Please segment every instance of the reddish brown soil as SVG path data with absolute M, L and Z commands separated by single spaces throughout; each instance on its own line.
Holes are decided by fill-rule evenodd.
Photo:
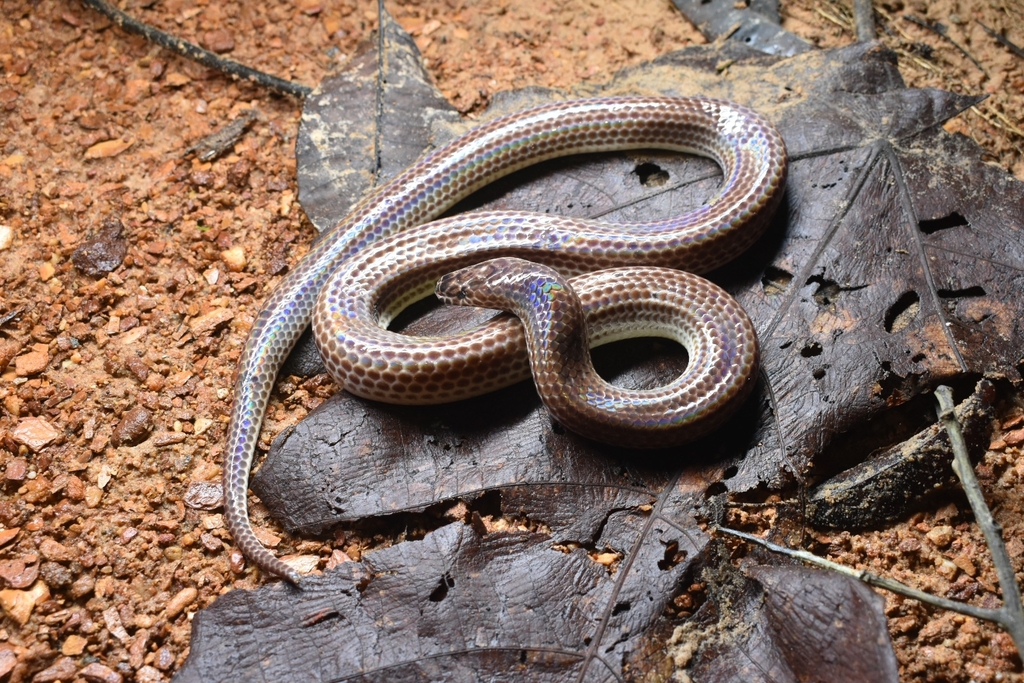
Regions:
M 297 203 L 293 149 L 302 103 L 225 77 L 112 27 L 109 22 L 70 0 L 0 0 L 0 316 L 16 313 L 0 326 L 0 607 L 0 681 L 75 680 L 119 674 L 124 680 L 157 681 L 168 679 L 188 655 L 190 617 L 225 591 L 259 584 L 257 574 L 238 559 L 219 513 L 186 506 L 186 492 L 219 480 L 232 373 L 252 317 L 287 265 L 300 257 L 315 234 Z M 415 37 L 439 86 L 462 112 L 472 115 L 497 91 L 530 85 L 565 87 L 703 40 L 667 1 L 426 0 L 388 6 Z M 977 19 L 1024 46 L 1024 12 L 1011 0 L 878 2 L 883 42 L 898 51 L 907 83 L 991 96 L 946 127 L 978 140 L 991 159 L 1024 179 L 1024 62 L 983 33 Z M 376 5 L 366 0 L 241 3 L 168 0 L 125 5 L 138 18 L 272 74 L 314 85 L 374 30 Z M 850 565 L 870 567 L 943 594 L 968 591 L 982 604 L 997 593 L 984 545 L 965 511 L 948 507 L 885 532 L 819 538 L 819 549 Z M 890 624 L 906 681 L 994 681 L 1021 668 L 1010 641 L 991 627 L 889 597 Z M 1006 438 L 981 469 L 1019 562 L 1024 470 L 1018 444 Z M 782 6 L 786 28 L 823 47 L 854 40 L 845 3 L 795 0 Z M 104 278 L 84 276 L 71 264 L 72 251 L 111 218 L 121 221 L 129 249 L 121 265 Z M 282 381 L 267 419 L 263 443 L 300 419 L 330 392 L 329 381 Z M 278 554 L 299 553 L 328 560 L 337 549 L 357 560 L 363 549 L 398 538 L 282 539 L 256 503 L 253 520 Z M 252 106 L 260 117 L 230 153 L 209 164 L 183 157 L 184 149 Z M 948 25 L 951 37 L 981 63 L 984 72 L 936 34 L 900 18 L 907 11 Z

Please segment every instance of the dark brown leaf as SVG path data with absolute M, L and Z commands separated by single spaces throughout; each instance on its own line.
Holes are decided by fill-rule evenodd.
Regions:
M 750 579 L 735 600 L 721 610 L 728 610 L 725 620 L 728 630 L 715 636 L 718 642 L 705 646 L 688 672 L 695 682 L 737 683 L 894 683 L 898 680 L 898 668 L 882 610 L 884 600 L 862 583 L 838 574 L 793 566 L 777 567 L 759 565 L 749 567 L 746 572 Z
M 364 44 L 353 58 L 345 62 L 344 71 L 323 81 L 305 101 L 296 147 L 300 204 L 312 223 L 322 232 L 332 227 L 366 191 L 395 175 L 413 162 L 429 144 L 432 125 L 442 121 L 456 122 L 459 118 L 455 109 L 433 85 L 411 37 L 388 16 L 383 23 L 384 60 L 378 60 L 377 41 Z
M 645 535 L 657 540 L 630 558 L 648 579 L 636 582 L 637 571 L 613 570 L 593 560 L 585 549 L 555 550 L 548 535 L 519 531 L 491 533 L 481 537 L 467 524 L 448 524 L 422 538 L 364 555 L 363 562 L 347 562 L 322 577 L 310 577 L 301 590 L 279 584 L 256 591 L 235 591 L 219 598 L 214 608 L 201 611 L 194 620 L 191 654 L 175 681 L 266 680 L 349 680 L 403 682 L 507 679 L 510 672 L 521 672 L 522 681 L 612 680 L 631 644 L 659 614 L 661 604 L 651 596 L 671 591 L 682 575 L 682 564 L 659 569 L 669 542 L 691 557 L 707 539 L 697 531 L 693 537 L 659 517 L 625 511 L 609 522 L 628 528 L 627 536 Z

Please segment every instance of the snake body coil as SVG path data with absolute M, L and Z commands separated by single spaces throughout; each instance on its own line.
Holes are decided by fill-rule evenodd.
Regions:
M 523 256 L 542 261 L 565 276 L 625 265 L 662 266 L 704 272 L 725 263 L 758 239 L 783 194 L 787 160 L 780 135 L 766 119 L 742 106 L 710 99 L 626 97 L 556 103 L 500 118 L 475 129 L 426 156 L 358 204 L 279 284 L 257 317 L 240 359 L 224 469 L 226 523 L 241 551 L 264 570 L 297 583 L 300 575 L 263 547 L 252 532 L 246 505 L 248 478 L 265 409 L 277 371 L 317 307 L 314 331 L 328 368 L 342 385 L 357 394 L 403 403 L 439 402 L 477 394 L 523 379 L 528 369 L 522 327 L 513 320 L 500 318 L 456 340 L 403 338 L 382 329 L 402 307 L 429 293 L 438 276 L 498 256 Z M 724 186 L 701 207 L 680 217 L 640 224 L 615 224 L 521 212 L 491 212 L 458 216 L 425 225 L 473 191 L 520 168 L 551 158 L 578 153 L 658 147 L 713 157 L 723 169 Z M 358 329 L 383 346 L 384 356 L 375 356 L 333 326 L 341 319 L 371 324 Z M 713 404 L 697 413 L 709 413 L 721 406 Z

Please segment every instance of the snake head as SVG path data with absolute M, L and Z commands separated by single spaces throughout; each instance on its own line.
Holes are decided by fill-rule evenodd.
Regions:
M 550 273 L 557 277 L 550 268 L 517 258 L 498 258 L 477 264 L 449 273 L 438 280 L 435 291 L 437 297 L 446 304 L 476 306 L 510 311 L 510 304 L 526 279 L 540 277 Z

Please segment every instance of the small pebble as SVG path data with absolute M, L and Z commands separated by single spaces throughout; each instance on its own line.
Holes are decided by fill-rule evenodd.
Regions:
M 92 662 L 77 673 L 89 683 L 123 683 L 123 676 L 119 673 L 108 667 L 97 662 Z
M 236 246 L 221 252 L 221 258 L 230 271 L 235 272 L 240 272 L 244 270 L 246 265 L 246 259 L 244 251 L 241 247 Z
M 8 482 L 21 482 L 25 480 L 27 473 L 27 461 L 22 458 L 13 458 L 7 461 L 5 472 L 5 477 Z
M 92 593 L 95 587 L 95 579 L 89 574 L 83 574 L 71 584 L 69 591 L 71 596 L 76 599 L 82 598 Z
M 280 558 L 283 562 L 301 574 L 308 574 L 317 569 L 320 563 L 321 558 L 316 555 L 288 555 Z
M 143 441 L 152 428 L 152 413 L 141 406 L 136 406 L 125 414 L 114 429 L 111 438 L 111 444 L 115 446 L 128 445 L 135 445 Z
M 926 533 L 926 537 L 932 545 L 940 549 L 948 547 L 952 541 L 953 537 L 953 530 L 951 526 L 942 525 L 944 526 L 936 526 Z
M 282 538 L 271 532 L 261 527 L 255 527 L 253 530 L 257 538 L 265 547 L 274 548 L 281 544 Z
M 223 487 L 221 483 L 217 482 L 206 482 L 198 481 L 190 484 L 184 498 L 185 505 L 193 509 L 197 509 L 211 511 L 220 507 L 223 503 Z
M 77 671 L 77 667 L 74 660 L 70 657 L 62 657 L 49 667 L 35 674 L 32 678 L 33 683 L 57 683 L 61 681 L 70 681 L 75 675 Z
M 1024 426 L 1024 415 L 1017 415 L 1006 420 L 1000 425 L 1001 429 L 1005 431 L 1019 428 Z
M 227 308 L 218 308 L 210 311 L 193 319 L 189 323 L 189 328 L 196 337 L 200 337 L 210 335 L 219 328 L 231 321 L 234 317 L 234 312 Z
M 232 34 L 228 31 L 223 29 L 219 29 L 206 32 L 202 40 L 202 45 L 209 50 L 218 54 L 222 54 L 232 51 L 235 46 Z
M 103 490 L 95 485 L 86 487 L 84 499 L 87 507 L 94 508 L 98 506 L 103 496 Z
M 102 612 L 103 619 L 108 631 L 122 643 L 126 643 L 129 639 L 129 635 L 126 630 L 121 620 L 117 607 L 111 606 Z
M 1018 446 L 1024 443 L 1024 428 L 1020 429 L 1016 429 L 1005 434 L 1002 439 L 1007 446 Z
M 44 538 L 39 545 L 39 549 L 44 558 L 56 562 L 70 562 L 77 558 L 78 553 L 51 538 Z
M 209 551 L 215 552 L 222 550 L 224 544 L 220 539 L 208 532 L 201 534 L 200 539 L 201 544 Z
M 194 425 L 194 434 L 197 436 L 201 435 L 213 424 L 213 420 L 208 418 L 204 418 L 200 417 L 195 420 Z
M 146 665 L 137 670 L 135 676 L 136 683 L 162 683 L 166 680 L 163 674 L 152 666 Z
M 325 569 L 330 570 L 346 562 L 350 562 L 353 560 L 342 550 L 338 549 L 334 549 L 327 561 Z
M 11 649 L 4 648 L 0 650 L 0 678 L 2 678 L 10 672 L 18 662 L 17 654 Z
M 18 590 L 8 589 L 0 591 L 0 605 L 6 614 L 23 627 L 28 621 L 35 606 L 40 603 L 50 599 L 50 592 L 44 581 L 37 581 L 29 590 Z
M 0 225 L 0 252 L 8 249 L 13 245 L 14 231 L 10 226 L 4 225 Z
M 173 620 L 187 608 L 194 603 L 198 596 L 198 592 L 196 588 L 187 586 L 170 599 L 165 609 L 165 613 L 168 620 Z
M 88 641 L 84 638 L 75 634 L 71 634 L 65 641 L 62 646 L 61 651 L 65 656 L 77 656 L 83 653 Z
M 186 75 L 177 72 L 169 73 L 164 81 L 171 87 L 179 87 L 191 82 L 192 79 Z
M 976 575 L 977 571 L 976 567 L 970 558 L 967 554 L 962 554 L 952 559 L 954 564 L 970 577 L 974 577 Z
M 943 557 L 936 565 L 936 569 L 938 573 L 948 580 L 952 581 L 960 570 L 953 562 Z
M 114 216 L 110 216 L 104 220 L 100 228 L 95 235 L 78 246 L 72 254 L 72 262 L 77 270 L 91 277 L 98 277 L 104 275 L 120 266 L 127 253 L 127 241 L 122 237 L 123 227 L 121 220 Z
M 42 344 L 36 344 L 31 352 L 18 356 L 15 360 L 15 364 L 16 374 L 20 377 L 28 377 L 39 373 L 45 370 L 49 361 L 49 356 L 46 345 Z
M 166 645 L 158 649 L 155 654 L 155 658 L 153 664 L 156 668 L 166 671 L 173 666 L 175 662 L 175 658 L 173 653 Z
M 206 515 L 202 517 L 201 524 L 203 528 L 209 531 L 222 528 L 224 527 L 224 519 L 222 515 L 218 514 L 214 514 L 212 515 Z
M 4 546 L 15 538 L 20 531 L 20 527 L 13 527 L 15 528 L 0 530 L 0 547 Z
M 32 585 L 38 577 L 39 573 L 38 556 L 33 555 L 7 560 L 0 560 L 0 576 L 12 589 L 25 589 Z
M 86 150 L 84 155 L 86 159 L 110 158 L 120 154 L 132 146 L 135 141 L 125 141 L 119 138 L 112 140 L 108 140 L 94 144 Z

